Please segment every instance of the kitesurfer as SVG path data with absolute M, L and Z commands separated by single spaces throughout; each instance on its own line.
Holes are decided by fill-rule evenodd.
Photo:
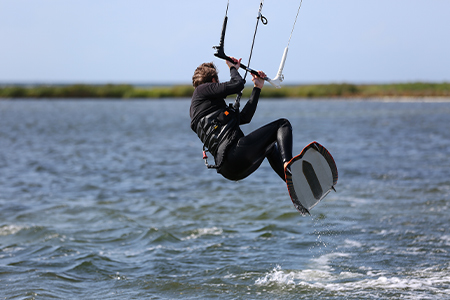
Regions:
M 251 74 L 254 85 L 251 96 L 241 111 L 235 111 L 231 106 L 227 106 L 225 99 L 228 95 L 236 94 L 243 90 L 245 81 L 238 72 L 241 59 L 232 58 L 232 62 L 226 61 L 230 71 L 230 80 L 225 82 L 219 82 L 216 66 L 212 63 L 203 63 L 196 69 L 192 78 L 195 90 L 192 97 L 190 109 L 191 127 L 197 134 L 204 144 L 204 149 L 209 150 L 214 157 L 217 171 L 229 180 L 240 180 L 250 175 L 260 166 L 266 157 L 274 171 L 285 181 L 285 167 L 292 157 L 292 128 L 290 122 L 285 119 L 279 119 L 259 128 L 247 135 L 242 132 L 239 126 L 250 122 L 256 110 L 261 90 L 264 85 L 264 72 L 258 71 L 259 76 Z

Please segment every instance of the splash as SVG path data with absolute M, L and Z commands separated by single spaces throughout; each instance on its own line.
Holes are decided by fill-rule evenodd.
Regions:
M 315 269 L 310 269 L 294 271 L 285 271 L 278 265 L 263 277 L 259 278 L 255 281 L 255 285 L 264 286 L 280 287 L 282 289 L 288 286 L 290 290 L 299 288 L 302 289 L 319 290 L 333 292 L 337 292 L 346 294 L 350 292 L 356 294 L 363 296 L 374 292 L 392 295 L 396 293 L 401 293 L 407 298 L 411 296 L 416 299 L 421 295 L 425 296 L 431 293 L 437 295 L 446 296 L 450 296 L 450 278 L 447 268 L 437 270 L 432 268 L 410 273 L 401 273 L 395 274 L 382 271 L 374 271 L 369 269 L 361 268 L 361 272 L 334 272 L 333 268 L 327 266 L 331 255 L 326 255 L 318 260 L 314 260 L 317 264 Z
M 292 272 L 287 273 L 287 274 L 283 271 L 282 271 L 280 266 L 278 264 L 274 269 L 263 278 L 260 278 L 256 280 L 255 284 L 260 285 L 267 285 L 271 283 L 274 283 L 282 285 L 295 285 L 294 278 L 295 280 L 295 274 Z

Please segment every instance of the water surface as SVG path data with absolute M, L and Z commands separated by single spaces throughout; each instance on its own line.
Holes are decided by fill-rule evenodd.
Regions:
M 337 193 L 332 193 L 311 211 L 312 217 L 301 217 L 292 205 L 285 185 L 265 162 L 255 174 L 239 182 L 228 181 L 203 165 L 200 141 L 189 127 L 189 99 L 150 101 L 0 101 L 0 296 L 5 299 L 386 299 L 450 299 L 450 233 L 448 228 L 450 192 L 450 103 L 417 102 L 276 100 L 261 101 L 252 123 L 242 127 L 246 133 L 282 116 L 290 120 L 294 129 L 294 153 L 298 152 L 313 139 L 325 146 L 333 155 L 339 170 Z

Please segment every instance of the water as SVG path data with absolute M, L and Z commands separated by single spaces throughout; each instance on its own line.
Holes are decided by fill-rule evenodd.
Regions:
M 11 299 L 450 299 L 450 233 L 448 224 L 450 192 L 450 103 L 359 101 L 261 101 L 253 122 L 242 129 L 247 132 L 277 118 L 287 117 L 294 127 L 294 152 L 298 153 L 310 141 L 317 140 L 333 154 L 339 170 L 337 193 L 332 193 L 311 211 L 312 217 L 301 217 L 294 209 L 284 184 L 265 162 L 254 175 L 240 182 L 230 182 L 204 166 L 201 154 L 201 144 L 189 127 L 189 99 L 156 101 L 0 101 L 0 299 Z

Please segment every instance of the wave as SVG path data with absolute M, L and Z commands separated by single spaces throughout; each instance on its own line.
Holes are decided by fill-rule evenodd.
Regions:
M 422 299 L 437 299 L 450 295 L 450 279 L 449 266 L 443 267 L 438 266 L 425 269 L 418 269 L 414 271 L 400 271 L 397 273 L 389 273 L 386 271 L 376 271 L 363 267 L 357 270 L 336 272 L 334 268 L 327 262 L 334 256 L 348 255 L 342 253 L 326 254 L 312 262 L 318 263 L 313 268 L 301 270 L 284 270 L 278 265 L 263 276 L 255 279 L 255 285 L 276 290 L 306 290 L 313 292 L 331 294 L 351 295 L 357 298 L 369 298 L 375 294 L 379 297 L 392 297 L 400 295 L 405 298 Z

